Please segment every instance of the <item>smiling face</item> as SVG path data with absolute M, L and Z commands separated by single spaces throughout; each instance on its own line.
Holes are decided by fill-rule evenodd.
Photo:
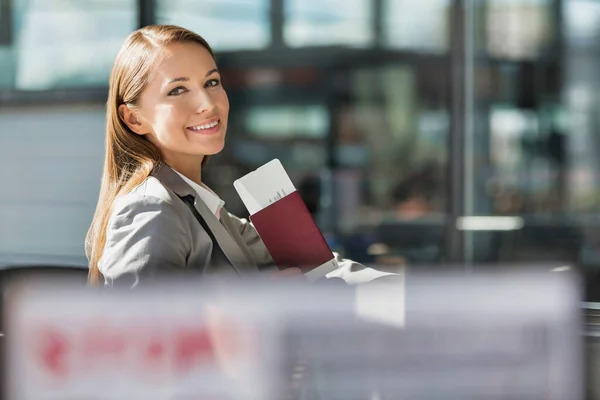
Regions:
M 165 55 L 153 71 L 153 76 L 142 92 L 137 106 L 133 108 L 123 104 L 119 110 L 121 117 L 133 132 L 144 136 L 158 148 L 165 163 L 182 172 L 198 167 L 198 171 L 204 156 L 216 154 L 223 149 L 226 132 L 229 108 L 228 98 L 220 80 L 220 76 L 213 58 L 207 49 L 196 43 L 174 43 L 165 47 Z

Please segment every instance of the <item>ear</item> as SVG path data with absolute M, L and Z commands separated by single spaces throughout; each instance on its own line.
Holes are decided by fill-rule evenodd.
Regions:
M 139 135 L 144 135 L 148 133 L 148 131 L 145 126 L 140 120 L 134 111 L 129 106 L 125 104 L 121 104 L 118 109 L 119 116 L 122 121 L 129 127 L 131 131 Z

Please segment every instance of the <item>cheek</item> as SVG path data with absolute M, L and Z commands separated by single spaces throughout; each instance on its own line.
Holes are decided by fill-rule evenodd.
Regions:
M 219 105 L 219 107 L 224 117 L 227 117 L 229 109 L 229 103 L 227 95 L 225 91 L 223 90 L 220 94 L 217 101 Z
M 163 129 L 161 128 L 171 128 L 175 125 L 181 124 L 185 119 L 186 114 L 185 105 L 181 104 L 182 105 L 163 105 L 158 107 L 155 114 L 155 125 L 158 131 Z

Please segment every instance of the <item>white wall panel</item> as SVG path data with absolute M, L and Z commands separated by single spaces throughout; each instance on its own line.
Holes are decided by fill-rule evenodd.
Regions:
M 15 263 L 72 264 L 85 265 L 84 250 L 84 238 L 90 223 L 98 196 L 104 148 L 104 108 L 100 106 L 88 107 L 10 108 L 0 111 L 0 264 Z

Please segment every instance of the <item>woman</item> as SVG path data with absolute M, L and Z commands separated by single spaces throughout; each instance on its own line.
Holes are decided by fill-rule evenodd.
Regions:
M 110 77 L 107 106 L 106 155 L 99 201 L 86 241 L 86 251 L 90 266 L 89 281 L 97 284 L 103 279 L 109 285 L 116 281 L 134 286 L 142 279 L 159 275 L 220 273 L 241 276 L 251 275 L 259 271 L 277 271 L 270 256 L 251 223 L 227 213 L 220 198 L 201 182 L 201 172 L 209 157 L 223 150 L 228 119 L 229 105 L 212 50 L 206 41 L 196 34 L 181 27 L 159 25 L 142 28 L 130 35 L 117 55 Z M 365 276 L 351 277 L 354 269 L 369 270 L 350 262 L 341 262 L 341 269 L 331 274 L 343 278 L 365 280 Z M 286 275 L 301 274 L 296 268 L 279 273 Z

